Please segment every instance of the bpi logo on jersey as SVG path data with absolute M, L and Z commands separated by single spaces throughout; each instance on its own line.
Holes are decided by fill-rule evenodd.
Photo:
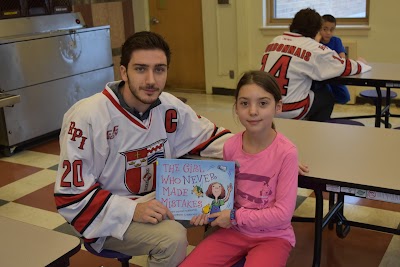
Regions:
M 71 120 L 69 129 L 67 133 L 72 136 L 70 140 L 75 141 L 80 140 L 80 144 L 79 144 L 78 148 L 82 150 L 84 149 L 85 142 L 87 138 L 83 135 L 83 131 L 79 128 L 75 127 L 76 124 L 73 120 L 72 122 Z
M 120 153 L 125 156 L 125 184 L 127 188 L 131 193 L 136 194 L 148 192 L 155 189 L 155 185 L 156 181 L 155 177 L 156 171 L 156 162 L 157 158 L 165 158 L 165 151 L 164 144 L 166 141 L 166 139 L 162 139 L 146 147 L 126 152 Z

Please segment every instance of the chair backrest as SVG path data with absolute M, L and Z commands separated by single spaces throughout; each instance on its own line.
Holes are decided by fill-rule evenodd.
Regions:
M 129 267 L 129 260 L 133 257 L 119 252 L 106 249 L 104 249 L 100 252 L 95 251 L 91 246 L 90 244 L 84 242 L 84 245 L 87 250 L 88 251 L 93 254 L 100 257 L 109 258 L 114 258 L 121 262 L 121 266 L 124 267 Z

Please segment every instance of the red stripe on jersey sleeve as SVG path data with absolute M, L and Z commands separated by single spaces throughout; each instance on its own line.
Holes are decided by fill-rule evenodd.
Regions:
M 96 217 L 101 211 L 111 196 L 111 193 L 108 191 L 99 189 L 93 196 L 89 202 L 81 212 L 73 219 L 71 223 L 78 232 L 82 234 L 90 224 Z
M 356 74 L 357 74 L 361 73 L 362 69 L 361 64 L 360 65 L 357 61 L 357 70 Z
M 352 64 L 351 66 L 351 61 L 348 59 L 346 59 L 346 64 L 345 69 L 341 75 L 342 76 L 347 76 L 351 74 Z
M 230 131 L 229 130 L 225 130 L 216 135 L 211 136 L 209 139 L 204 142 L 200 144 L 189 152 L 189 154 L 198 155 L 200 155 L 200 152 L 207 148 L 209 145 L 217 139 L 226 134 L 230 133 Z M 214 128 L 214 133 L 215 133 L 218 128 L 216 128 L 215 130 Z
M 60 209 L 78 202 L 85 198 L 86 196 L 94 190 L 100 187 L 99 183 L 95 183 L 95 184 L 85 191 L 80 194 L 54 194 L 55 200 L 56 205 L 57 209 Z

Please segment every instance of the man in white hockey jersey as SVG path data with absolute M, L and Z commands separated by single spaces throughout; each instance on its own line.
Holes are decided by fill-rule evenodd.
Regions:
M 266 47 L 261 64 L 261 70 L 268 72 L 275 76 L 281 88 L 283 100 L 283 108 L 280 117 L 294 119 L 306 119 L 316 121 L 327 121 L 330 117 L 335 103 L 333 95 L 324 84 L 315 83 L 314 81 L 321 81 L 340 76 L 353 75 L 370 70 L 371 67 L 367 65 L 361 60 L 356 61 L 349 59 L 343 59 L 334 51 L 316 41 L 315 38 L 321 27 L 322 23 L 322 18 L 314 9 L 306 8 L 297 12 L 290 26 L 290 32 L 286 32 L 282 35 L 277 37 Z
M 60 137 L 60 162 L 55 187 L 55 200 L 59 212 L 73 227 L 79 235 L 97 251 L 109 249 L 129 255 L 149 255 L 148 260 L 149 266 L 176 266 L 185 258 L 187 244 L 186 229 L 175 220 L 169 209 L 154 198 L 156 158 L 177 158 L 188 153 L 198 154 L 202 156 L 222 158 L 222 147 L 224 142 L 230 135 L 228 130 L 217 127 L 207 119 L 199 116 L 187 105 L 172 95 L 163 91 L 166 81 L 171 52 L 168 45 L 160 35 L 150 32 L 139 32 L 128 38 L 122 47 L 120 72 L 123 81 L 109 82 L 103 91 L 76 103 L 64 116 Z

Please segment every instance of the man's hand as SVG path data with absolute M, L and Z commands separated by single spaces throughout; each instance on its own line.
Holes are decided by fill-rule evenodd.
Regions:
M 191 220 L 190 219 L 190 224 L 197 226 L 205 225 L 208 224 L 208 214 L 201 214 L 199 215 L 193 216 Z
M 154 199 L 147 202 L 142 203 L 138 203 L 135 210 L 133 218 L 133 221 L 137 222 L 157 224 L 163 220 L 168 218 L 173 220 L 175 218 L 174 217 L 170 210 L 160 202 Z

